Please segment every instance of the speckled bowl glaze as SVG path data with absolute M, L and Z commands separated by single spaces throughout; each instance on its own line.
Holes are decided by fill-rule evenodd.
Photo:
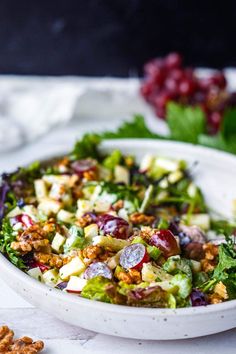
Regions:
M 216 333 L 236 327 L 236 300 L 231 301 L 220 304 L 203 307 L 176 309 L 161 309 L 137 308 L 108 304 L 85 299 L 50 288 L 31 278 L 11 264 L 4 256 L 0 254 L 0 276 L 9 286 L 35 306 L 39 307 L 62 320 L 74 325 L 98 332 L 123 337 L 150 340 L 162 340 L 190 338 Z M 236 184 L 234 180 L 236 173 L 236 157 L 228 154 L 197 146 L 180 143 L 132 139 L 134 140 L 112 140 L 104 143 L 101 148 L 104 152 L 119 148 L 123 153 L 135 155 L 139 159 L 146 153 L 185 159 L 190 165 L 197 161 L 197 165 L 194 169 L 194 178 L 205 194 L 208 204 L 216 211 L 227 217 L 231 216 L 232 199 L 236 199 Z

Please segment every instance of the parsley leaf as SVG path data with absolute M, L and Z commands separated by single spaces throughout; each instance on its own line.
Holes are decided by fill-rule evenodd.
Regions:
M 8 256 L 9 260 L 16 266 L 21 269 L 24 269 L 25 267 L 24 263 L 19 254 L 19 253 L 11 248 L 11 243 L 15 240 L 16 236 L 12 227 L 10 223 L 9 219 L 5 218 L 2 222 L 2 229 L 0 233 L 0 251 Z
M 108 131 L 101 134 L 101 137 L 105 139 L 109 139 L 128 138 L 145 138 L 156 139 L 154 138 L 165 139 L 162 136 L 154 133 L 149 130 L 145 123 L 144 117 L 141 115 L 136 115 L 135 114 L 132 121 L 125 122 L 114 132 L 112 132 Z
M 90 157 L 91 158 L 99 159 L 99 157 L 98 146 L 101 141 L 101 137 L 97 134 L 85 134 L 82 138 L 82 139 L 77 141 L 72 152 L 71 151 L 70 158 L 73 160 L 77 160 L 86 158 Z
M 204 133 L 206 124 L 206 121 L 204 113 L 200 107 L 196 107 L 184 106 L 177 104 L 171 101 L 167 106 L 167 121 L 170 131 L 172 139 L 177 140 L 193 143 L 197 143 L 199 135 Z

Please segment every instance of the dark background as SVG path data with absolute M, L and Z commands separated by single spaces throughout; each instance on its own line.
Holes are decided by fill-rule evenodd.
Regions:
M 55 75 L 102 75 L 133 76 L 141 73 L 143 64 L 147 59 L 176 50 L 184 54 L 186 64 L 215 67 L 236 66 L 236 1 L 212 1 L 124 0 L 80 0 L 70 1 L 62 0 L 32 1 L 16 0 L 0 0 L 0 73 Z

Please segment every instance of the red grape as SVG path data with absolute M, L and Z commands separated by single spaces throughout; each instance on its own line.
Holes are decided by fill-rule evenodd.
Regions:
M 171 78 L 167 78 L 165 82 L 165 87 L 168 93 L 169 93 L 173 96 L 177 96 L 178 94 L 178 85 L 177 81 L 170 77 Z
M 155 98 L 154 102 L 153 102 L 155 107 L 158 108 L 165 108 L 167 103 L 169 102 L 172 97 L 171 98 L 171 94 L 164 91 L 162 92 Z
M 195 89 L 195 85 L 193 81 L 189 79 L 183 79 L 179 84 L 179 93 L 184 96 L 189 96 L 193 93 Z
M 105 235 L 110 235 L 116 238 L 121 239 L 126 239 L 129 237 L 130 233 L 130 228 L 129 223 L 125 220 L 119 217 L 116 217 L 112 215 L 108 214 L 103 214 L 105 215 L 101 215 L 98 219 L 97 224 L 99 228 L 104 234 Z
M 165 63 L 167 68 L 170 69 L 177 68 L 181 67 L 182 63 L 182 56 L 181 58 L 180 54 L 174 52 L 167 55 L 167 57 L 165 59 Z
M 223 73 L 222 72 L 218 72 L 216 73 L 212 76 L 212 80 L 213 84 L 214 84 L 218 87 L 222 89 L 224 89 L 225 88 L 227 83 L 226 80 L 226 79 Z
M 91 264 L 90 264 L 84 273 L 84 277 L 85 279 L 89 279 L 93 278 L 97 276 L 103 276 L 103 277 L 108 279 L 112 279 L 112 272 L 108 265 L 102 262 L 95 262 Z
M 84 159 L 82 160 L 78 160 L 74 162 L 73 162 L 71 166 L 74 171 L 79 174 L 83 174 L 83 173 L 88 171 L 95 170 L 96 168 L 96 164 L 97 164 L 95 160 L 89 159 Z
M 168 257 L 179 254 L 180 250 L 177 242 L 174 236 L 170 230 L 166 230 L 165 229 L 157 231 L 151 236 L 150 240 L 150 244 L 159 248 L 163 253 L 164 257 L 168 258 Z
M 149 256 L 146 249 L 144 245 L 140 243 L 136 243 L 128 246 L 124 248 L 120 256 L 120 264 L 123 268 L 128 269 L 132 269 L 141 270 L 143 264 L 149 262 Z
M 152 93 L 154 84 L 153 83 L 152 81 L 148 81 L 148 80 L 144 82 L 141 87 L 140 91 L 142 96 L 147 99 Z
M 219 130 L 222 119 L 222 114 L 219 112 L 216 111 L 211 113 L 208 116 L 208 120 L 210 127 L 210 132 L 213 134 L 217 133 L 218 129 Z
M 23 227 L 27 229 L 28 228 L 33 225 L 34 225 L 34 223 L 32 219 L 26 214 L 22 214 L 18 215 L 11 219 L 12 226 L 13 225 L 17 223 L 22 223 Z

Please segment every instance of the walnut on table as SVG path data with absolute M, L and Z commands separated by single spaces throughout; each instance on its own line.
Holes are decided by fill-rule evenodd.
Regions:
M 43 350 L 45 344 L 41 341 L 35 341 L 35 342 L 30 338 L 25 336 L 19 339 L 14 340 L 14 332 L 7 326 L 4 326 L 0 327 L 0 353 L 9 354 L 31 354 L 38 353 Z

